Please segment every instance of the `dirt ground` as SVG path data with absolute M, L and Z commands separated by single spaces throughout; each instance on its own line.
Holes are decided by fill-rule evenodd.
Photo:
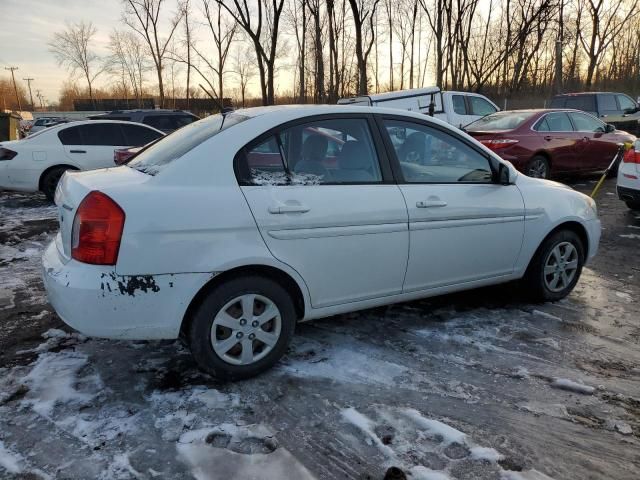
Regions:
M 505 285 L 334 317 L 301 325 L 287 355 L 277 367 L 253 380 L 223 384 L 200 373 L 180 342 L 119 342 L 86 338 L 67 329 L 47 304 L 40 276 L 40 254 L 57 229 L 55 210 L 42 196 L 0 192 L 0 478 L 103 479 L 153 478 L 242 479 L 382 479 L 389 467 L 398 467 L 409 479 L 640 479 L 640 213 L 632 213 L 614 194 L 616 180 L 608 180 L 597 202 L 604 229 L 598 257 L 585 269 L 576 290 L 564 301 L 537 305 L 527 303 L 514 285 Z M 594 177 L 573 181 L 572 186 L 586 192 L 594 186 Z

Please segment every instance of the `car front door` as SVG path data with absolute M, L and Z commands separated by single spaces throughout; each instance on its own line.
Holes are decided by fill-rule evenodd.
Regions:
M 616 134 L 612 133 L 606 133 L 606 125 L 598 119 L 590 115 L 576 112 L 570 112 L 569 116 L 573 124 L 576 131 L 582 135 L 584 139 L 588 138 L 587 143 L 587 147 L 579 153 L 578 160 L 584 170 L 602 170 L 606 169 L 617 152 Z
M 545 115 L 538 120 L 532 128 L 543 138 L 543 147 L 550 157 L 551 161 L 551 168 L 555 173 L 575 170 L 576 154 L 584 145 L 580 143 L 581 137 L 573 130 L 573 126 L 566 112 L 552 112 Z
M 323 116 L 278 128 L 247 145 L 236 157 L 236 171 L 239 182 L 265 242 L 273 256 L 296 270 L 305 281 L 309 289 L 312 307 L 316 308 L 400 293 L 406 271 L 409 239 L 407 211 L 403 196 L 398 186 L 392 182 L 391 171 L 380 139 L 369 116 Z M 339 145 L 339 151 L 329 152 L 330 144 L 335 151 Z
M 74 134 L 72 141 L 74 142 L 79 140 L 81 144 L 67 143 L 63 142 L 66 154 L 72 161 L 83 169 L 88 170 L 108 167 L 113 166 L 114 149 L 128 147 L 119 123 L 107 123 L 97 122 L 71 127 L 76 129 L 79 136 Z
M 409 260 L 403 290 L 409 292 L 445 287 L 507 276 L 511 274 L 522 244 L 524 229 L 524 202 L 516 185 L 501 185 L 493 182 L 493 172 L 488 155 L 451 131 L 393 116 L 385 116 L 380 122 L 382 132 L 386 135 L 387 148 L 395 153 L 396 176 L 400 178 L 400 187 L 408 207 L 410 241 Z

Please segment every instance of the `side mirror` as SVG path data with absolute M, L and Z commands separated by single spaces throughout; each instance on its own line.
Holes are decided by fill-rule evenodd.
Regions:
M 605 133 L 611 133 L 615 131 L 616 129 L 616 127 L 614 125 L 610 124 L 606 124 L 605 127 Z
M 498 173 L 498 182 L 502 185 L 510 185 L 511 181 L 510 176 L 510 171 L 507 165 L 501 163 L 499 164 Z

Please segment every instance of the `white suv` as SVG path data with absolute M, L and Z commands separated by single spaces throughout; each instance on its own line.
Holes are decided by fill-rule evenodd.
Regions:
M 444 122 L 415 113 L 372 107 L 280 107 L 248 109 L 209 118 L 186 126 L 141 152 L 129 165 L 102 171 L 66 173 L 56 193 L 61 229 L 43 256 L 44 278 L 50 301 L 63 320 L 87 335 L 126 339 L 171 339 L 183 335 L 202 369 L 225 378 L 247 378 L 271 366 L 284 354 L 297 322 L 403 301 L 524 278 L 529 292 L 539 300 L 558 300 L 574 288 L 584 263 L 596 254 L 601 230 L 593 200 L 558 183 L 526 177 L 472 138 Z
M 625 202 L 630 209 L 635 210 L 640 210 L 640 140 L 636 140 L 633 146 L 625 152 L 623 159 L 618 168 L 617 187 L 618 197 Z

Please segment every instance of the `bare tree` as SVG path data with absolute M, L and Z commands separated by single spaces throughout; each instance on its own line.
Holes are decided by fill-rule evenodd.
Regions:
M 70 70 L 72 75 L 80 71 L 87 83 L 90 100 L 93 100 L 93 83 L 100 74 L 104 72 L 105 68 L 101 63 L 101 59 L 93 50 L 91 44 L 97 31 L 91 22 L 82 22 L 68 24 L 64 31 L 54 33 L 52 40 L 48 44 L 50 51 L 54 54 L 59 65 L 63 65 Z
M 275 64 L 277 52 L 280 20 L 284 5 L 284 0 L 257 0 L 257 11 L 254 15 L 251 11 L 248 0 L 235 0 L 231 1 L 215 0 L 225 8 L 252 41 L 256 55 L 263 105 L 272 105 L 275 100 L 274 82 L 275 78 Z
M 150 67 L 148 58 L 141 42 L 137 36 L 131 31 L 114 30 L 110 35 L 109 45 L 108 47 L 110 52 L 109 63 L 110 67 L 116 70 L 117 73 L 126 77 L 140 108 L 142 105 L 142 94 L 144 74 Z
M 348 0 L 352 11 L 355 31 L 355 50 L 358 73 L 358 95 L 366 95 L 368 91 L 368 79 L 367 74 L 368 58 L 375 40 L 374 16 L 379 0 L 368 1 L 366 0 Z
M 181 7 L 183 11 L 184 39 L 184 44 L 186 51 L 186 105 L 188 110 L 190 107 L 190 86 L 192 63 L 191 51 L 192 49 L 192 27 L 189 20 L 190 10 L 190 0 L 184 0 Z
M 146 44 L 153 61 L 156 71 L 158 82 L 160 108 L 164 108 L 165 94 L 163 78 L 163 63 L 168 51 L 169 45 L 183 16 L 184 12 L 181 8 L 169 19 L 168 30 L 164 36 L 161 31 L 163 22 L 161 16 L 164 0 L 123 0 L 125 4 L 125 11 L 123 15 L 123 22 L 140 35 Z
M 323 50 L 322 26 L 321 11 L 320 7 L 323 2 L 319 0 L 305 0 L 313 21 L 314 54 L 315 86 L 314 101 L 317 103 L 323 103 L 325 99 L 324 57 Z
M 241 97 L 241 106 L 245 108 L 246 95 L 248 84 L 255 75 L 255 67 L 253 63 L 248 60 L 249 54 L 245 49 L 238 48 L 234 59 L 233 72 L 237 75 L 239 89 Z

